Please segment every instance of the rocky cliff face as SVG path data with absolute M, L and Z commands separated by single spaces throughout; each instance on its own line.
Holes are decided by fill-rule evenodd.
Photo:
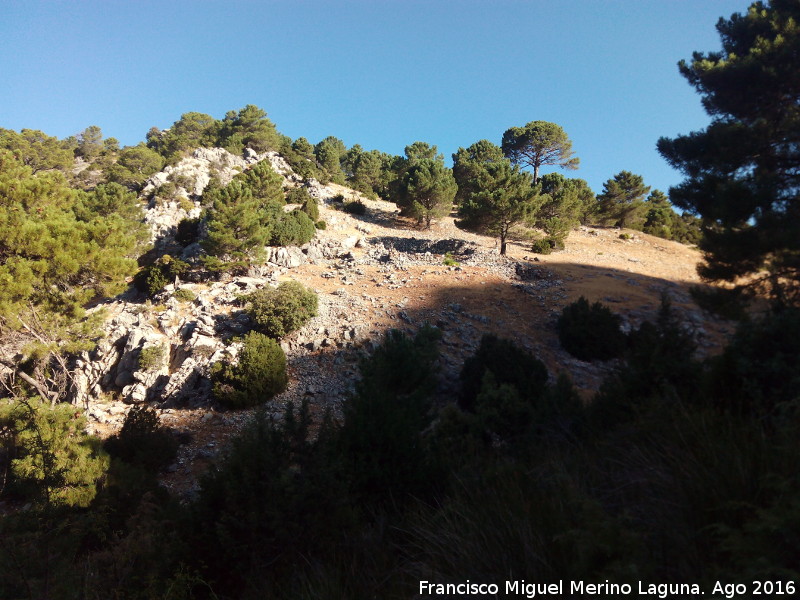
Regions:
M 219 360 L 234 361 L 239 347 L 231 339 L 246 332 L 250 326 L 238 300 L 239 296 L 278 282 L 291 269 L 306 263 L 336 258 L 354 246 L 356 241 L 346 240 L 343 245 L 333 240 L 316 239 L 302 247 L 266 248 L 266 263 L 252 266 L 247 276 L 216 282 L 169 285 L 159 297 L 146 302 L 132 290 L 91 310 L 106 312 L 105 327 L 106 335 L 91 353 L 84 353 L 77 361 L 73 376 L 73 402 L 89 409 L 90 416 L 101 422 L 121 422 L 125 411 L 118 403 L 152 402 L 164 408 L 175 406 L 201 406 L 209 402 L 210 386 L 207 375 L 211 364 Z M 176 200 L 150 199 L 144 219 L 149 225 L 156 254 L 176 249 L 174 235 L 181 220 L 198 216 L 200 196 L 213 175 L 225 185 L 237 174 L 262 160 L 268 160 L 275 171 L 284 177 L 287 186 L 296 185 L 300 180 L 281 156 L 274 152 L 259 155 L 249 150 L 239 158 L 220 148 L 199 148 L 178 163 L 151 177 L 142 191 L 142 198 L 157 197 L 158 189 L 168 182 L 178 182 Z M 336 190 L 312 181 L 306 184 L 311 194 L 323 201 L 335 195 Z M 193 244 L 183 250 L 182 258 L 187 259 L 199 253 L 199 245 Z

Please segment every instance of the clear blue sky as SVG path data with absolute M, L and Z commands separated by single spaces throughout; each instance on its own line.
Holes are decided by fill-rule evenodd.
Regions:
M 94 124 L 126 146 L 143 140 L 150 126 L 168 127 L 186 111 L 200 111 L 220 119 L 229 110 L 253 103 L 266 110 L 282 133 L 315 141 L 332 134 L 346 142 L 401 155 L 405 146 L 419 139 L 437 145 L 446 156 L 484 137 L 498 144 L 505 129 L 535 120 L 553 121 L 565 128 L 581 161 L 580 170 L 566 174 L 586 179 L 597 193 L 605 180 L 624 169 L 643 175 L 647 184 L 664 190 L 682 180 L 655 152 L 656 139 L 703 128 L 708 122 L 699 97 L 677 73 L 676 62 L 694 52 L 719 50 L 716 20 L 747 9 L 747 0 L 620 0 L 302 1 L 68 1 L 1 0 L 0 5 L 0 128 L 33 128 L 63 138 Z

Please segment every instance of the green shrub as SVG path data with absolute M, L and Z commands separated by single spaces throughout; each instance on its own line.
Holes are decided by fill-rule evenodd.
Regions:
M 311 220 L 315 222 L 319 220 L 319 207 L 317 199 L 310 196 L 304 201 L 302 205 L 301 210 L 308 215 Z
M 171 283 L 188 270 L 189 265 L 185 262 L 175 258 L 170 255 L 164 255 L 158 259 L 155 263 L 144 268 L 135 275 L 133 282 L 135 287 L 140 291 L 152 297 L 161 292 L 165 286 Z
M 619 234 L 619 239 L 624 240 L 629 240 L 633 239 L 633 236 L 627 233 L 623 233 Z
M 311 318 L 316 315 L 318 303 L 317 295 L 313 291 L 294 281 L 282 282 L 276 289 L 261 289 L 249 295 L 244 299 L 249 303 L 247 311 L 259 331 L 273 338 L 281 338 L 301 327 Z
M 453 257 L 452 252 L 447 252 L 444 257 L 443 262 L 444 266 L 458 266 L 461 264 Z
M 178 224 L 175 236 L 176 241 L 184 247 L 197 241 L 198 237 L 198 230 L 200 219 L 196 218 L 192 219 L 184 218 Z
M 365 204 L 359 200 L 356 200 L 345 203 L 343 210 L 349 214 L 358 215 L 363 215 L 367 213 L 367 208 Z
M 111 457 L 155 471 L 159 470 L 170 464 L 177 454 L 177 442 L 170 432 L 160 425 L 159 418 L 155 410 L 145 405 L 139 405 L 131 408 L 127 414 L 121 430 L 115 435 L 106 440 L 104 447 Z
M 460 406 L 466 410 L 472 411 L 476 410 L 476 401 L 483 388 L 486 375 L 490 374 L 495 384 L 512 386 L 526 402 L 535 403 L 544 392 L 548 377 L 547 369 L 543 363 L 509 340 L 499 338 L 491 334 L 483 336 L 476 354 L 465 361 L 460 375 L 462 390 L 459 402 Z
M 145 293 L 148 297 L 152 297 L 158 294 L 170 282 L 164 274 L 158 265 L 149 265 L 138 272 L 134 277 L 133 282 L 135 287 L 141 292 Z
M 163 345 L 158 345 L 156 346 L 149 346 L 141 349 L 138 358 L 138 368 L 142 370 L 156 370 L 162 366 L 166 351 L 166 347 Z
M 290 189 L 286 193 L 286 202 L 289 204 L 298 204 L 302 205 L 310 199 L 312 198 L 308 192 L 307 188 L 303 187 L 295 187 Z
M 550 254 L 553 250 L 553 246 L 549 238 L 544 238 L 539 240 L 534 241 L 531 248 L 532 252 L 539 254 Z
M 232 408 L 245 408 L 264 403 L 277 394 L 285 390 L 288 383 L 288 376 L 286 370 L 286 357 L 278 342 L 258 332 L 249 332 L 244 338 L 244 345 L 239 355 L 237 364 L 217 363 L 212 366 L 211 373 L 214 397 L 223 404 Z
M 587 299 L 581 295 L 580 299 L 564 308 L 557 324 L 561 345 L 571 354 L 577 358 L 587 361 L 596 360 L 607 360 L 618 357 L 624 352 L 626 344 L 626 338 L 620 327 L 621 323 L 621 318 L 599 302 L 590 305 Z
M 756 319 L 743 322 L 738 328 L 735 335 L 723 353 L 711 361 L 708 392 L 718 407 L 736 414 L 749 415 L 776 415 L 794 406 L 796 411 L 800 394 L 800 309 L 784 309 Z
M 296 210 L 282 216 L 275 225 L 272 234 L 270 245 L 275 246 L 303 245 L 313 239 L 316 229 L 314 222 L 306 213 L 299 210 Z
M 320 220 L 315 223 L 315 225 L 316 229 L 323 230 L 327 229 L 327 224 L 324 220 Z
M 195 300 L 197 296 L 194 292 L 188 289 L 184 288 L 180 288 L 174 292 L 173 297 L 177 300 L 183 302 L 191 302 Z
M 27 500 L 32 500 L 45 507 L 66 506 L 88 506 L 96 494 L 96 483 L 104 474 L 108 466 L 108 456 L 102 451 L 99 440 L 86 434 L 86 420 L 80 410 L 68 403 L 58 403 L 53 406 L 40 400 L 21 397 L 0 403 L 0 440 L 6 448 L 0 455 L 7 452 L 10 465 L 0 465 L 10 469 L 3 472 L 1 491 L 8 483 L 8 490 Z
M 351 489 L 358 500 L 367 504 L 383 504 L 396 507 L 412 497 L 423 498 L 433 493 L 440 480 L 426 454 L 426 446 L 422 433 L 431 422 L 431 398 L 436 386 L 437 343 L 440 336 L 439 330 L 426 325 L 413 339 L 396 330 L 389 331 L 380 347 L 360 364 L 361 379 L 356 386 L 356 393 L 344 407 L 345 422 L 340 431 L 340 454 L 345 468 L 344 477 L 351 482 Z

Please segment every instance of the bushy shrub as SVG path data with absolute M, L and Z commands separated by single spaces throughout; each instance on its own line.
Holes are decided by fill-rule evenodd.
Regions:
M 168 255 L 164 255 L 158 259 L 155 263 L 144 268 L 135 275 L 133 282 L 135 287 L 140 291 L 152 297 L 161 292 L 165 286 L 171 283 L 188 270 L 189 265 L 185 262 Z
M 213 383 L 213 394 L 218 401 L 231 408 L 245 408 L 264 403 L 277 394 L 285 390 L 288 383 L 288 376 L 286 370 L 286 357 L 278 342 L 258 332 L 249 332 L 244 338 L 244 345 L 239 355 L 237 364 L 217 363 L 212 366 L 211 374 Z
M 324 230 L 327 228 L 327 224 L 324 220 L 320 220 L 315 223 L 315 225 L 316 229 L 320 230 Z
M 34 501 L 41 506 L 87 506 L 96 495 L 96 483 L 104 474 L 108 466 L 108 456 L 102 451 L 99 440 L 86 434 L 86 419 L 76 407 L 66 403 L 51 404 L 22 397 L 0 403 L 0 440 L 5 448 L 0 454 L 8 454 L 6 468 L 0 481 L 0 492 L 7 490 L 22 498 Z
M 718 407 L 736 414 L 749 415 L 775 415 L 793 407 L 797 411 L 800 395 L 800 309 L 785 309 L 757 319 L 744 321 L 738 328 L 735 335 L 723 353 L 711 361 L 708 391 Z
M 443 266 L 451 266 L 455 267 L 461 265 L 453 256 L 452 252 L 446 252 L 443 261 Z
M 175 457 L 177 452 L 177 442 L 171 433 L 160 424 L 158 415 L 155 410 L 145 405 L 131 407 L 120 431 L 106 440 L 104 447 L 111 457 L 148 469 L 157 471 L 169 465 Z
M 175 239 L 178 243 L 185 247 L 197 241 L 198 237 L 198 231 L 200 219 L 196 218 L 193 219 L 185 218 L 178 223 Z
M 428 458 L 422 433 L 431 421 L 431 396 L 435 388 L 439 330 L 425 326 L 412 338 L 397 330 L 390 330 L 380 347 L 360 364 L 361 379 L 356 386 L 356 393 L 344 407 L 345 422 L 340 432 L 341 455 L 345 466 L 344 476 L 351 482 L 351 490 L 360 501 L 369 504 L 384 504 L 397 506 L 411 497 L 425 497 L 433 492 L 438 479 Z
M 161 367 L 166 353 L 166 349 L 164 345 L 157 345 L 155 346 L 149 346 L 141 349 L 138 358 L 138 368 L 142 370 L 156 370 Z
M 294 281 L 282 282 L 276 289 L 264 289 L 256 291 L 245 298 L 248 303 L 247 312 L 256 325 L 256 329 L 273 338 L 281 338 L 301 327 L 311 318 L 316 315 L 318 303 L 317 295 L 313 291 Z
M 509 340 L 490 334 L 483 336 L 476 354 L 466 360 L 461 372 L 462 392 L 459 401 L 460 407 L 473 412 L 476 408 L 476 401 L 483 388 L 486 375 L 491 373 L 491 377 L 496 386 L 507 384 L 515 388 L 525 402 L 536 402 L 544 392 L 548 377 L 547 369 L 543 363 Z
M 304 201 L 302 205 L 301 210 L 308 215 L 311 220 L 315 222 L 319 220 L 319 207 L 317 199 L 310 196 Z
M 286 202 L 289 204 L 298 204 L 302 205 L 310 199 L 311 197 L 306 187 L 295 187 L 289 189 L 286 193 Z
M 152 297 L 158 294 L 170 282 L 164 274 L 158 265 L 149 265 L 137 273 L 134 277 L 133 282 L 135 287 L 141 292 L 145 293 L 148 297 Z
M 176 290 L 173 296 L 176 300 L 183 302 L 191 302 L 195 300 L 197 296 L 194 292 L 185 288 L 181 288 Z
M 554 246 L 549 238 L 544 238 L 539 240 L 534 241 L 531 248 L 531 251 L 538 254 L 549 254 L 553 252 Z
M 313 239 L 316 229 L 314 222 L 306 213 L 300 210 L 296 210 L 282 216 L 275 224 L 269 245 L 276 246 L 302 245 Z
M 365 204 L 359 200 L 356 200 L 345 203 L 343 210 L 349 214 L 358 215 L 363 215 L 367 213 L 367 209 Z
M 618 357 L 624 352 L 626 344 L 626 338 L 620 327 L 621 323 L 621 318 L 599 302 L 590 305 L 587 299 L 582 296 L 577 301 L 564 308 L 557 324 L 561 345 L 571 354 L 577 358 L 587 361 L 596 360 L 607 360 Z

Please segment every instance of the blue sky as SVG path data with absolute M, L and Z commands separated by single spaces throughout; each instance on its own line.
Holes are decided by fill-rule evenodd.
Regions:
M 127 146 L 143 140 L 150 126 L 169 127 L 183 112 L 198 111 L 220 118 L 229 110 L 253 103 L 265 109 L 282 133 L 314 142 L 332 134 L 346 142 L 401 155 L 405 146 L 419 139 L 437 145 L 446 156 L 484 137 L 499 144 L 505 129 L 535 120 L 553 121 L 565 128 L 582 163 L 579 170 L 566 175 L 584 178 L 599 193 L 604 181 L 623 169 L 643 175 L 647 184 L 664 190 L 682 180 L 680 174 L 668 167 L 655 150 L 656 139 L 703 128 L 708 122 L 697 94 L 678 74 L 676 63 L 694 52 L 719 50 L 716 20 L 747 9 L 749 2 L 741 0 L 621 0 L 303 1 L 63 1 L 1 0 L 0 5 L 0 69 L 5 88 L 0 97 L 0 127 L 37 129 L 62 138 L 95 124 Z

